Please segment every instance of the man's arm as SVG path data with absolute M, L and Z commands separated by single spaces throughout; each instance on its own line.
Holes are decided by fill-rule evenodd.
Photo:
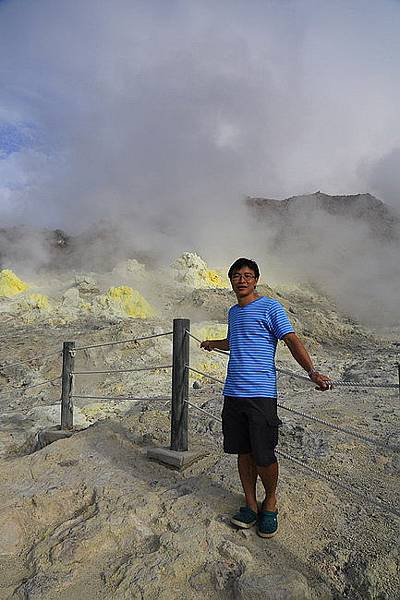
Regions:
M 211 350 L 217 349 L 227 351 L 229 351 L 229 344 L 228 339 L 224 339 L 220 340 L 206 340 L 201 342 L 200 347 L 208 351 L 213 351 Z
M 308 374 L 311 380 L 317 385 L 319 390 L 324 391 L 331 388 L 330 378 L 317 372 L 314 368 L 312 361 L 305 347 L 295 333 L 289 333 L 282 338 L 289 349 L 292 355 L 298 363 Z

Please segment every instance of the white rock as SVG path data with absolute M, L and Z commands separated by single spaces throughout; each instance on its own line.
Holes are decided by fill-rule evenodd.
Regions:
M 263 576 L 258 576 L 254 574 L 245 573 L 235 582 L 235 600 L 311 600 L 312 598 L 307 582 L 304 576 L 298 572 L 291 570 L 287 570 L 284 574 L 280 573 L 274 573 Z
M 80 298 L 79 289 L 77 288 L 70 288 L 63 294 L 62 299 L 62 305 L 67 308 L 79 308 L 80 302 Z

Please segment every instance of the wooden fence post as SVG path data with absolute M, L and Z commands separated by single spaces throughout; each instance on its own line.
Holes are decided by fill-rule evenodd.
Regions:
M 75 342 L 63 342 L 63 357 L 62 380 L 61 409 L 61 430 L 69 430 L 73 428 L 73 401 L 72 397 L 73 389 L 73 375 L 75 359 Z
M 188 407 L 187 403 L 189 396 L 189 374 L 186 365 L 189 365 L 189 336 L 185 333 L 190 330 L 190 319 L 173 319 L 173 357 L 172 380 L 172 396 L 171 419 L 171 442 L 170 449 L 176 451 L 188 451 Z
M 400 364 L 399 362 L 397 366 L 398 374 L 398 387 L 399 385 L 398 389 L 399 399 L 400 397 Z

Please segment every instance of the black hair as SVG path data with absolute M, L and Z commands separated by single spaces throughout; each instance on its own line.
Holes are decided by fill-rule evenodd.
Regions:
M 258 279 L 260 275 L 259 268 L 257 264 L 254 260 L 241 257 L 237 259 L 230 267 L 228 273 L 228 277 L 231 281 L 234 272 L 244 267 L 248 267 L 250 269 L 254 272 L 256 278 Z

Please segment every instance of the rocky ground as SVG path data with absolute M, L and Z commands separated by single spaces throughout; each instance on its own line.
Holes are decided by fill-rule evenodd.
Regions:
M 282 458 L 279 492 L 280 532 L 272 541 L 259 538 L 254 529 L 240 532 L 230 525 L 229 516 L 243 502 L 234 457 L 222 455 L 219 421 L 190 408 L 190 447 L 202 449 L 204 457 L 183 471 L 175 471 L 146 458 L 146 448 L 169 445 L 169 421 L 170 369 L 114 375 L 77 376 L 74 394 L 82 396 L 111 396 L 116 399 L 75 399 L 75 435 L 38 450 L 37 431 L 59 423 L 60 381 L 33 387 L 60 374 L 61 358 L 57 353 L 66 339 L 83 346 L 170 331 L 173 317 L 191 317 L 191 332 L 199 338 L 224 336 L 226 313 L 234 298 L 227 289 L 193 288 L 193 282 L 177 281 L 160 291 L 144 285 L 140 290 L 157 310 L 146 319 L 129 318 L 112 310 L 86 310 L 81 301 L 94 305 L 93 296 L 107 290 L 87 277 L 86 292 L 78 281 L 79 298 L 61 311 L 63 290 L 51 297 L 52 313 L 35 308 L 28 320 L 14 298 L 2 300 L 2 344 L 0 354 L 0 482 L 0 599 L 185 599 L 314 599 L 397 600 L 400 594 L 399 551 L 399 517 L 381 507 L 380 500 L 395 511 L 399 509 L 399 452 L 392 448 L 400 446 L 399 427 L 400 406 L 397 389 L 362 388 L 363 382 L 396 383 L 399 339 L 395 331 L 375 333 L 340 314 L 330 300 L 308 287 L 259 288 L 261 293 L 271 294 L 283 303 L 321 371 L 360 385 L 320 394 L 309 383 L 284 375 L 280 377 L 280 403 L 375 438 L 383 444 L 374 446 L 282 410 L 280 450 L 364 492 L 364 498 L 351 494 Z M 172 343 L 170 335 L 134 343 L 77 351 L 76 370 L 170 365 Z M 191 402 L 219 417 L 221 406 L 221 385 L 191 373 Z M 200 351 L 196 342 L 191 340 L 191 365 L 220 379 L 224 376 L 226 357 Z M 277 362 L 282 367 L 300 371 L 283 346 L 279 345 Z

